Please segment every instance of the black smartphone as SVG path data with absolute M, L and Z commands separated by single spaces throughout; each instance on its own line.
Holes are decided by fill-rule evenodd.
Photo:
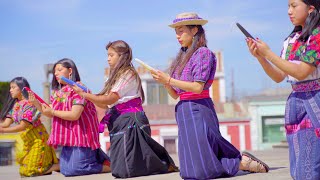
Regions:
M 254 40 L 256 39 L 249 33 L 248 32 L 244 27 L 243 29 L 243 25 L 242 27 L 239 23 L 236 23 L 236 24 L 238 27 L 246 37 L 252 38 Z

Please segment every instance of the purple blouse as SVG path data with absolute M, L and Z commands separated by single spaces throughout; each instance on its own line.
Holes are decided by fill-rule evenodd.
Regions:
M 193 82 L 203 82 L 205 83 L 203 91 L 204 90 L 208 90 L 212 84 L 216 70 L 216 58 L 213 52 L 209 49 L 205 47 L 201 47 L 195 51 L 186 65 L 183 70 L 180 77 L 179 76 L 177 71 L 174 72 L 172 78 L 179 80 Z M 178 94 L 185 92 L 184 90 L 174 87 L 173 87 Z

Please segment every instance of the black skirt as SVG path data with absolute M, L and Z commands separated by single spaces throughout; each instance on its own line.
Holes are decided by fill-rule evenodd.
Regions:
M 110 146 L 111 169 L 113 176 L 119 178 L 125 178 L 150 175 L 155 174 L 170 173 L 168 172 L 178 171 L 178 169 L 175 165 L 174 162 L 164 147 L 162 146 L 151 137 L 151 131 L 148 119 L 143 111 L 140 112 L 128 113 L 120 115 L 115 109 L 112 109 L 112 113 L 108 127 L 110 138 L 111 148 Z

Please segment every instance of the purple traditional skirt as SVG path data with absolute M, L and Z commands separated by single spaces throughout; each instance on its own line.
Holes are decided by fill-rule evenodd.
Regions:
M 74 147 L 64 146 L 61 153 L 60 158 L 60 172 L 65 176 L 76 176 L 94 174 L 100 173 L 102 172 L 103 164 L 106 160 L 110 161 L 109 157 L 99 148 L 100 149 L 93 150 L 89 147 Z
M 206 99 L 188 100 L 181 100 L 176 106 L 176 118 L 179 130 L 178 135 L 179 143 L 178 143 L 180 167 L 180 176 L 184 179 L 210 179 L 222 177 L 234 176 L 238 171 L 241 158 L 240 152 L 235 147 L 222 137 L 219 128 L 219 124 L 212 100 L 211 98 L 204 98 Z
M 285 121 L 285 125 L 289 147 L 290 171 L 292 178 L 298 180 L 316 180 L 320 179 L 320 131 L 320 84 L 317 79 L 316 81 L 311 81 L 292 85 L 293 91 L 288 98 L 286 106 Z

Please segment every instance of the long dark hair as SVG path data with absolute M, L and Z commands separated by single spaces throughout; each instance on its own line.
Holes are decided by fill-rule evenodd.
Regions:
M 4 120 L 8 113 L 13 107 L 17 100 L 17 98 L 12 98 L 10 94 L 10 92 L 8 92 L 6 100 L 6 102 L 3 107 L 0 113 L 0 120 Z M 30 88 L 30 86 L 27 80 L 23 77 L 16 77 L 10 81 L 10 85 L 12 83 L 18 84 L 17 85 L 19 88 L 21 92 L 25 86 L 26 87 Z
M 119 59 L 118 62 L 114 68 L 115 69 L 110 69 L 110 75 L 106 83 L 104 88 L 99 94 L 99 95 L 103 95 L 104 94 L 109 93 L 113 86 L 116 82 L 123 74 L 131 72 L 135 77 L 139 84 L 139 88 L 142 100 L 144 103 L 145 98 L 144 96 L 144 92 L 141 84 L 141 80 L 138 73 L 134 67 L 132 63 L 132 50 L 128 44 L 125 41 L 121 40 L 116 40 L 118 41 L 109 42 L 106 46 L 106 51 L 110 48 L 114 49 L 117 54 L 119 55 Z
M 295 26 L 295 27 L 291 34 L 300 31 L 302 31 L 300 36 L 298 40 L 305 42 L 307 41 L 310 35 L 312 35 L 312 31 L 320 25 L 320 12 L 319 14 L 320 6 L 320 2 L 317 0 L 301 0 L 308 6 L 313 6 L 316 8 L 309 14 L 308 18 L 307 16 L 303 30 L 301 26 Z
M 53 90 L 55 90 L 59 89 L 59 83 L 54 76 L 55 74 L 55 69 L 56 65 L 60 64 L 64 67 L 66 68 L 70 68 L 72 69 L 72 73 L 70 79 L 71 80 L 75 82 L 80 81 L 80 76 L 76 66 L 73 60 L 66 58 L 64 58 L 58 61 L 54 64 L 52 72 L 53 72 L 52 87 Z
M 207 47 L 207 42 L 205 34 L 205 31 L 201 25 L 186 25 L 190 30 L 196 27 L 198 28 L 198 31 L 193 38 L 193 40 L 192 44 L 190 48 L 186 50 L 186 48 L 182 47 L 178 53 L 175 59 L 172 63 L 169 69 L 169 73 L 171 74 L 171 77 L 176 70 L 180 76 L 185 66 L 188 62 L 193 54 L 198 48 L 203 47 Z

